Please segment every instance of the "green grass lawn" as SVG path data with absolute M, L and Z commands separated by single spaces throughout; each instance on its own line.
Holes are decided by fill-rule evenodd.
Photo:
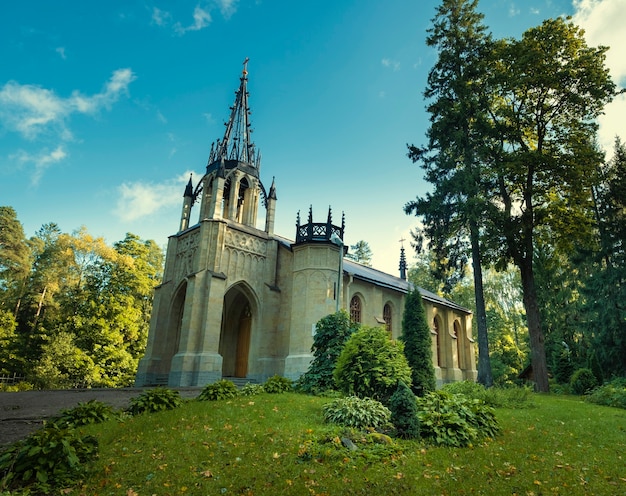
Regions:
M 92 464 L 88 478 L 68 494 L 103 495 L 211 495 L 216 494 L 283 495 L 441 495 L 489 494 L 502 495 L 538 495 L 559 494 L 626 495 L 626 411 L 586 403 L 575 397 L 533 395 L 533 408 L 496 410 L 502 433 L 496 438 L 470 448 L 434 448 L 417 441 L 394 441 L 394 446 L 362 444 L 356 452 L 344 448 L 336 437 L 339 431 L 323 423 L 321 407 L 329 399 L 287 393 L 259 395 L 215 402 L 189 402 L 177 409 L 88 427 L 81 430 L 99 437 L 100 457 Z

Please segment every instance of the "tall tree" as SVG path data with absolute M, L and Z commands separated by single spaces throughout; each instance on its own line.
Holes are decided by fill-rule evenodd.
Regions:
M 0 307 L 15 314 L 18 310 L 22 291 L 30 270 L 31 263 L 30 250 L 21 224 L 18 220 L 15 210 L 11 207 L 5 206 L 0 206 L 0 297 Z
M 368 243 L 364 240 L 360 240 L 354 245 L 350 245 L 351 252 L 347 254 L 347 258 L 355 261 L 367 266 L 371 266 L 372 251 Z
M 493 383 L 490 363 L 486 314 L 483 292 L 481 234 L 487 203 L 483 196 L 482 154 L 488 111 L 488 94 L 485 85 L 491 47 L 491 38 L 482 22 L 483 15 L 477 12 L 477 0 L 442 0 L 428 32 L 427 45 L 438 50 L 438 60 L 429 73 L 425 97 L 431 101 L 427 108 L 430 115 L 430 126 L 427 134 L 429 143 L 424 147 L 409 146 L 409 157 L 415 162 L 419 162 L 425 170 L 425 179 L 434 185 L 434 191 L 405 205 L 405 211 L 422 217 L 424 226 L 423 233 L 428 239 L 437 259 L 448 264 L 443 270 L 455 269 L 462 276 L 466 260 L 465 251 L 471 251 L 474 280 L 479 357 L 478 364 L 478 382 L 490 387 Z
M 601 156 L 593 145 L 597 127 L 594 120 L 615 94 L 615 87 L 604 64 L 606 48 L 587 47 L 582 30 L 564 18 L 545 20 L 540 26 L 527 30 L 520 40 L 508 40 L 498 45 L 498 63 L 493 65 L 493 83 L 496 96 L 492 110 L 494 126 L 494 151 L 490 176 L 498 185 L 492 190 L 493 204 L 498 210 L 491 217 L 494 227 L 490 235 L 501 242 L 501 262 L 511 260 L 520 271 L 530 341 L 531 359 L 536 387 L 540 391 L 549 391 L 546 353 L 534 269 L 534 258 L 537 236 L 541 236 L 559 246 L 570 245 L 590 234 L 592 222 L 590 216 L 591 188 Z
M 432 342 L 430 327 L 426 319 L 426 315 L 423 306 L 421 295 L 418 289 L 415 288 L 407 293 L 402 324 L 402 334 L 400 339 L 404 344 L 404 353 L 411 368 L 412 390 L 417 396 L 423 396 L 436 388 L 436 381 L 433 363 Z

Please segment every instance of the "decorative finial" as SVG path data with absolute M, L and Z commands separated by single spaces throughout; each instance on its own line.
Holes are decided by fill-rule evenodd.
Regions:
M 250 58 L 246 57 L 243 63 L 243 75 L 244 77 L 247 76 L 248 73 L 247 68 L 247 64 Z

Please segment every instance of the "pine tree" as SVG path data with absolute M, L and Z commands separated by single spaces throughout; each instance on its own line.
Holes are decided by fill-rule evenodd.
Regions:
M 432 341 L 430 328 L 427 322 L 420 291 L 416 288 L 408 292 L 405 301 L 405 307 L 402 324 L 402 334 L 400 338 L 404 343 L 404 353 L 411 368 L 412 378 L 412 390 L 418 397 L 436 389 L 436 381 L 432 355 Z

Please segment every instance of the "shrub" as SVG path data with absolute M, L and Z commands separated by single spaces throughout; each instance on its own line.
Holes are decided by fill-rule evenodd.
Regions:
M 391 421 L 395 427 L 397 436 L 403 438 L 410 439 L 419 437 L 419 423 L 416 398 L 413 392 L 403 382 L 399 382 L 396 390 L 389 400 L 389 408 L 391 412 Z
M 61 428 L 55 424 L 50 425 L 35 432 L 25 439 L 9 446 L 0 456 L 0 465 L 1 489 L 27 488 L 32 489 L 39 494 L 50 494 L 53 487 L 74 483 L 83 468 L 82 463 L 96 456 L 98 447 L 97 440 L 91 436 L 81 437 L 74 428 Z M 31 494 L 27 489 L 26 494 Z
M 436 379 L 432 356 L 432 344 L 431 331 L 426 316 L 419 290 L 413 289 L 406 296 L 404 313 L 402 323 L 402 335 L 400 339 L 404 344 L 404 353 L 411 368 L 412 385 L 411 389 L 416 395 L 421 396 L 436 389 Z
M 382 428 L 388 425 L 391 418 L 391 411 L 380 402 L 370 398 L 360 398 L 355 396 L 351 396 L 346 398 L 338 398 L 323 406 L 323 412 L 324 420 L 330 423 L 360 429 L 371 428 L 375 429 Z
M 598 385 L 597 380 L 595 376 L 591 370 L 587 368 L 583 368 L 576 370 L 572 376 L 570 385 L 574 394 L 581 395 L 588 393 Z
M 519 387 L 515 386 L 505 387 L 496 387 L 486 388 L 482 385 L 476 382 L 468 381 L 461 381 L 445 384 L 441 389 L 447 392 L 454 394 L 461 394 L 468 398 L 477 399 L 492 407 L 517 408 L 525 408 L 531 406 L 532 391 L 530 387 Z
M 424 397 L 417 400 L 421 436 L 429 442 L 437 446 L 460 447 L 470 446 L 481 439 L 494 437 L 498 433 L 499 429 L 494 410 L 477 399 L 471 399 L 459 394 L 452 394 L 446 391 L 440 390 L 428 394 Z
M 567 349 L 560 349 L 555 352 L 553 358 L 553 369 L 554 377 L 558 384 L 565 384 L 569 383 L 574 370 L 574 366 L 571 359 L 571 352 Z
M 205 386 L 200 394 L 197 398 L 198 401 L 214 401 L 228 399 L 236 397 L 238 394 L 238 390 L 233 382 L 225 379 L 221 379 L 211 384 Z
M 268 393 L 272 393 L 274 394 L 287 392 L 293 390 L 293 384 L 291 380 L 287 378 L 275 375 L 268 379 L 263 385 L 264 391 Z
M 302 392 L 318 394 L 324 391 L 331 390 L 335 387 L 333 375 L 337 359 L 350 335 L 355 331 L 358 325 L 350 321 L 349 315 L 344 309 L 336 313 L 327 316 L 317 321 L 315 334 L 311 351 L 314 357 L 307 371 L 297 381 L 296 388 Z
M 602 405 L 626 409 L 626 385 L 623 379 L 618 379 L 595 389 L 585 397 L 586 401 L 597 404 Z
M 61 410 L 60 415 L 51 420 L 60 427 L 75 427 L 90 424 L 94 424 L 103 422 L 112 419 L 116 417 L 114 410 L 111 406 L 99 401 L 93 399 L 87 402 L 79 402 L 77 406 L 71 409 L 65 409 Z
M 390 340 L 385 330 L 381 327 L 371 327 L 363 326 L 348 339 L 338 359 L 334 375 L 337 386 L 344 394 L 372 398 L 386 403 L 394 391 L 399 380 L 408 385 L 411 385 L 411 370 L 403 353 L 404 346 L 401 342 Z
M 246 383 L 239 391 L 239 395 L 244 396 L 251 396 L 259 394 L 265 391 L 263 385 L 259 384 L 250 383 Z
M 156 388 L 145 391 L 138 396 L 130 399 L 130 405 L 128 411 L 131 415 L 136 415 L 144 413 L 152 413 L 165 410 L 173 409 L 181 405 L 183 402 L 178 391 L 166 388 Z

